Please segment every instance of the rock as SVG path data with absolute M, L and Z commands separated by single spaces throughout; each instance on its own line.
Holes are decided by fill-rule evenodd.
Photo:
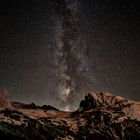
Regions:
M 7 91 L 3 89 L 0 89 L 0 108 L 12 108 L 11 101 L 11 97 L 9 96 Z
M 119 96 L 114 96 L 110 93 L 106 92 L 101 92 L 100 94 L 92 93 L 93 92 L 89 93 L 85 96 L 85 99 L 81 101 L 79 108 L 79 110 L 86 110 L 98 108 L 98 109 L 102 109 L 113 108 L 113 107 L 115 108 L 119 108 L 119 109 L 123 108 L 123 107 L 128 105 L 127 100 L 126 101 L 123 97 Z
M 88 93 L 85 97 L 85 99 L 80 102 L 80 110 L 87 110 L 96 108 L 97 104 L 96 99 L 91 95 L 93 94 Z

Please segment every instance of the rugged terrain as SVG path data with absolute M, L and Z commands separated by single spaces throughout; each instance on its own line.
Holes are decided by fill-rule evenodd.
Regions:
M 33 103 L 28 105 L 21 103 L 15 102 L 11 102 L 11 99 L 6 92 L 1 91 L 0 94 L 0 139 L 21 140 L 95 140 L 140 140 L 140 101 L 135 101 L 127 100 L 119 96 L 113 96 L 112 94 L 103 92 L 99 94 L 93 93 L 88 93 L 85 97 L 80 103 L 79 107 L 76 111 L 72 112 L 68 112 L 60 111 L 53 107 L 45 105 L 41 107 L 37 106 Z

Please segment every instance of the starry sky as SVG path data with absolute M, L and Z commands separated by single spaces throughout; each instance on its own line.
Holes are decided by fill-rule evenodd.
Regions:
M 39 105 L 50 104 L 58 108 L 62 109 L 66 108 L 72 110 L 76 108 L 81 100 L 87 92 L 94 91 L 98 92 L 103 91 L 111 92 L 115 95 L 120 95 L 130 99 L 140 99 L 140 45 L 140 4 L 139 0 L 122 0 L 52 0 L 2 0 L 0 6 L 0 87 L 8 89 L 13 100 L 28 103 L 34 102 Z

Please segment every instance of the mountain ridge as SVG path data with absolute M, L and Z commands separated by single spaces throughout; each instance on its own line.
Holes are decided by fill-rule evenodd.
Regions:
M 44 105 L 44 107 L 39 107 L 32 103 L 32 104 L 27 105 L 20 103 L 11 102 L 11 108 L 4 107 L 0 109 L 0 137 L 4 139 L 19 140 L 90 140 L 94 139 L 101 140 L 136 140 L 140 139 L 140 102 L 128 100 L 120 96 L 114 96 L 110 93 L 102 92 L 98 94 L 92 92 L 87 94 L 86 94 L 84 99 L 80 102 L 79 107 L 76 111 L 70 112 L 60 111 L 50 106 Z

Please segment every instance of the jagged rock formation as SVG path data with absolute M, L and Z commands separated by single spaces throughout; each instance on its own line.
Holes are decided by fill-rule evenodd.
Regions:
M 80 106 L 80 108 L 78 109 L 86 111 L 84 110 L 87 110 L 96 108 L 97 109 L 101 109 L 99 110 L 103 109 L 105 110 L 106 109 L 119 109 L 119 108 L 121 109 L 126 106 L 129 107 L 130 105 L 130 104 L 127 100 L 120 96 L 114 96 L 110 93 L 101 92 L 100 94 L 92 93 L 88 93 L 85 97 L 85 99 L 81 101 Z
M 46 106 L 34 108 L 21 108 L 8 109 L 4 109 L 0 111 L 0 134 L 1 138 L 5 139 L 16 140 L 94 140 L 92 139 L 101 140 L 140 140 L 140 102 L 126 100 L 123 98 L 118 96 L 114 96 L 109 93 L 103 93 L 103 92 L 99 94 L 91 93 L 86 95 L 84 100 L 80 103 L 78 111 L 73 112 L 69 112 L 59 111 L 51 107 L 51 109 Z M 31 105 L 34 106 L 34 104 Z
M 0 89 L 0 108 L 11 108 L 12 107 L 11 104 L 11 98 L 8 94 L 6 90 L 2 89 Z
M 91 109 L 96 110 L 108 111 L 115 112 L 115 113 L 121 111 L 119 112 L 123 112 L 126 117 L 126 115 L 132 118 L 139 118 L 140 120 L 140 111 L 139 113 L 140 109 L 139 102 L 135 102 L 130 100 L 127 100 L 120 96 L 114 96 L 110 93 L 102 92 L 100 94 L 92 93 L 88 93 L 85 97 L 85 99 L 81 101 L 78 111 L 86 111 Z

